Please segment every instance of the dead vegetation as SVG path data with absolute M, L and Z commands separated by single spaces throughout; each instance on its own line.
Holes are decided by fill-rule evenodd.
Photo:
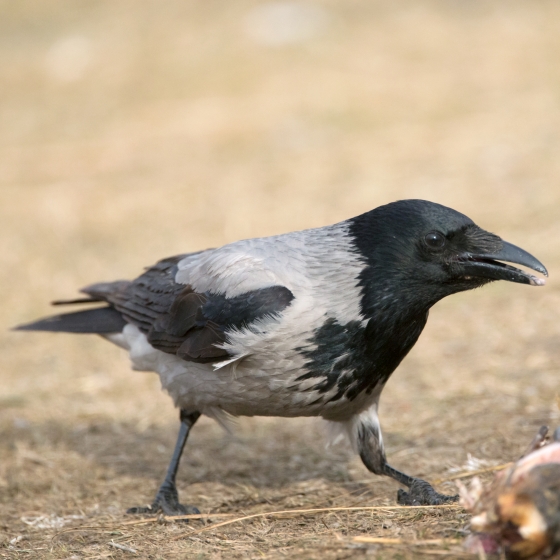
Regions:
M 408 197 L 427 198 L 460 209 L 488 229 L 531 251 L 547 265 L 552 278 L 543 290 L 504 284 L 447 299 L 433 309 L 425 334 L 387 386 L 380 407 L 389 456 L 395 465 L 437 483 L 440 490 L 454 492 L 454 478 L 476 473 L 489 481 L 493 469 L 519 455 L 541 424 L 557 425 L 560 359 L 559 283 L 560 135 L 559 5 L 554 1 L 514 2 L 317 2 L 295 21 L 308 21 L 296 38 L 278 35 L 254 2 L 96 1 L 87 3 L 22 1 L 1 3 L 0 34 L 0 326 L 0 557 L 12 559 L 170 558 L 461 558 L 469 515 L 460 508 L 395 509 L 396 484 L 370 475 L 350 450 L 340 447 L 325 449 L 322 428 L 314 419 L 240 419 L 232 437 L 206 419 L 192 432 L 179 476 L 179 491 L 205 515 L 188 523 L 129 519 L 124 509 L 150 501 L 164 473 L 175 438 L 177 415 L 153 374 L 131 372 L 121 351 L 94 337 L 9 333 L 8 327 L 48 313 L 47 301 L 74 296 L 79 287 L 98 280 L 132 276 L 160 257 L 249 237 L 332 223 L 391 200 Z

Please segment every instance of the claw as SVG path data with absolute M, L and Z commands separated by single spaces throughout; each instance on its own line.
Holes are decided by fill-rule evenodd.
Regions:
M 438 493 L 429 483 L 421 479 L 414 479 L 410 487 L 408 493 L 400 488 L 397 495 L 397 500 L 398 504 L 411 506 L 426 505 L 441 505 L 451 503 L 458 501 L 459 497 L 457 494 L 452 496 Z
M 178 494 L 175 488 L 164 487 L 159 490 L 153 503 L 149 506 L 132 507 L 127 510 L 127 514 L 136 514 L 155 515 L 162 513 L 167 516 L 178 516 L 196 514 L 201 512 L 195 507 L 182 505 L 178 500 Z

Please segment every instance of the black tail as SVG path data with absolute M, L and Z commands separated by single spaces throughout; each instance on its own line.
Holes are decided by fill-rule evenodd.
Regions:
M 104 334 L 121 332 L 125 325 L 127 324 L 120 313 L 112 307 L 103 307 L 52 316 L 30 323 L 15 327 L 13 330 L 40 331 L 46 331 L 76 333 L 91 333 Z

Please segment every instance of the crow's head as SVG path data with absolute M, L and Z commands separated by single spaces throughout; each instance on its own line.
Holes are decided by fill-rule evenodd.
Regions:
M 358 252 L 368 265 L 359 280 L 364 290 L 364 309 L 390 306 L 399 301 L 404 305 L 428 308 L 440 299 L 450 294 L 478 287 L 495 280 L 504 280 L 537 286 L 544 285 L 545 280 L 502 262 L 516 263 L 547 275 L 546 268 L 534 257 L 525 251 L 480 228 L 468 217 L 450 208 L 423 200 L 403 200 L 377 208 L 352 220 L 350 229 Z

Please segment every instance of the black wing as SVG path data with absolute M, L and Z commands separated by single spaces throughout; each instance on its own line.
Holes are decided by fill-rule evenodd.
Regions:
M 147 335 L 148 342 L 155 348 L 193 362 L 205 363 L 227 359 L 229 355 L 226 350 L 215 346 L 226 342 L 226 332 L 231 329 L 240 329 L 267 315 L 278 314 L 288 306 L 294 297 L 291 291 L 283 286 L 272 286 L 248 292 L 230 299 L 221 294 L 195 292 L 191 287 L 176 283 L 177 264 L 185 255 L 162 260 L 133 281 L 93 285 L 81 290 L 93 299 L 107 301 L 120 313 L 126 321 L 135 325 Z

